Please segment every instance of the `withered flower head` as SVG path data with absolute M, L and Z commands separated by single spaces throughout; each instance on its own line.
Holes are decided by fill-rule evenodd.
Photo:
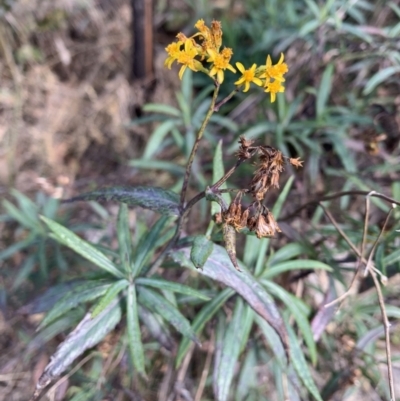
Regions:
M 268 208 L 258 203 L 257 210 L 255 215 L 249 218 L 247 222 L 247 226 L 250 231 L 254 231 L 259 239 L 265 237 L 270 237 L 274 236 L 276 232 L 281 232 L 281 231 L 271 212 L 268 209 Z
M 303 161 L 300 160 L 300 158 L 289 158 L 289 160 L 290 164 L 296 167 L 296 168 L 301 167 L 303 167 Z
M 251 145 L 255 142 L 252 140 L 248 140 L 244 137 L 242 135 L 239 139 L 240 146 L 239 150 L 236 154 L 239 160 L 240 159 L 245 160 L 249 159 L 253 156 L 257 149 L 257 147 L 252 147 Z

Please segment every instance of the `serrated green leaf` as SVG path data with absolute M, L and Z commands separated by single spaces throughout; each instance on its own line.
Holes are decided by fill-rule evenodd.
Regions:
M 113 284 L 109 286 L 103 297 L 97 303 L 92 310 L 92 318 L 94 318 L 98 315 L 117 297 L 119 293 L 125 289 L 129 284 L 129 283 L 126 279 L 122 279 L 117 281 Z
M 310 260 L 304 259 L 306 260 L 292 260 L 275 264 L 268 269 L 262 274 L 262 278 L 270 279 L 278 275 L 288 271 L 295 270 L 312 270 L 316 269 L 323 270 L 330 272 L 333 271 L 332 267 L 322 262 L 314 260 Z
M 218 366 L 218 370 L 214 378 L 214 388 L 216 399 L 219 401 L 227 401 L 228 399 L 235 370 L 237 361 L 239 357 L 241 340 L 242 340 L 243 329 L 242 320 L 244 309 L 242 298 L 237 298 L 234 309 L 232 319 L 226 329 L 222 347 L 222 351 Z
M 77 306 L 84 303 L 95 299 L 106 293 L 111 284 L 107 283 L 103 283 L 99 282 L 97 287 L 92 287 L 89 283 L 89 288 L 85 288 L 85 284 L 77 285 L 73 290 L 69 292 L 55 304 L 39 325 L 38 330 L 40 330 L 56 319 Z
M 157 245 L 157 239 L 159 239 L 161 233 L 167 223 L 168 223 L 169 219 L 167 216 L 164 216 L 157 220 L 157 221 L 141 240 L 137 247 L 135 256 L 134 261 L 134 266 L 132 270 L 132 275 L 134 278 L 139 275 L 146 261 L 154 252 Z
M 225 303 L 234 293 L 233 289 L 226 288 L 222 291 L 214 298 L 208 303 L 197 313 L 195 318 L 192 324 L 192 328 L 196 335 L 199 335 L 203 329 L 205 325 Z M 176 361 L 176 367 L 179 367 L 190 346 L 190 339 L 185 337 L 181 341 L 177 354 Z
M 53 380 L 57 378 L 72 364 L 75 359 L 81 355 L 88 349 L 99 343 L 118 323 L 121 318 L 121 309 L 118 300 L 112 303 L 100 314 L 96 318 L 92 319 L 90 313 L 87 314 L 75 329 L 67 337 L 64 342 L 60 344 L 55 353 L 51 358 L 50 362 L 46 367 L 43 374 L 37 382 L 36 389 L 41 389 L 47 386 Z
M 188 337 L 198 344 L 200 343 L 195 334 L 192 328 L 190 323 L 181 313 L 177 308 L 163 297 L 157 293 L 142 286 L 138 288 L 139 298 L 139 302 L 147 308 L 160 315 L 164 319 L 170 323 L 175 329 L 185 336 Z
M 293 363 L 293 366 L 305 386 L 308 390 L 314 397 L 318 401 L 323 401 L 321 397 L 318 389 L 312 377 L 307 364 L 305 357 L 294 332 L 288 323 L 287 330 L 289 335 L 290 351 L 291 362 Z
M 119 210 L 117 222 L 117 232 L 119 248 L 120 261 L 125 270 L 128 277 L 131 271 L 132 255 L 132 240 L 130 231 L 129 226 L 129 211 L 127 206 L 125 203 L 121 203 Z
M 143 344 L 141 338 L 141 334 L 139 321 L 138 314 L 138 308 L 136 296 L 136 290 L 134 285 L 130 285 L 128 289 L 127 304 L 127 322 L 128 344 L 130 353 L 131 361 L 133 365 L 137 370 L 140 374 L 145 374 L 145 370 L 144 349 Z
M 178 194 L 168 190 L 157 187 L 147 186 L 149 187 L 113 187 L 105 188 L 77 196 L 73 198 L 64 200 L 61 202 L 87 201 L 91 200 L 102 201 L 116 201 L 125 203 L 129 206 L 139 206 L 166 215 L 179 216 L 180 212 L 179 207 L 179 198 Z
M 183 294 L 199 298 L 207 301 L 211 299 L 202 293 L 188 286 L 182 284 L 169 281 L 152 277 L 153 278 L 148 278 L 140 277 L 135 280 L 136 285 L 142 285 L 160 289 L 161 290 L 165 290 Z
M 119 278 L 124 278 L 123 274 L 117 268 L 106 256 L 89 243 L 83 240 L 71 231 L 59 224 L 43 216 L 40 217 L 54 234 L 54 238 L 66 246 L 72 249 L 77 253 L 109 273 Z
M 212 252 L 213 248 L 213 244 L 205 235 L 200 235 L 195 237 L 191 250 L 191 259 L 195 267 L 201 269 L 206 262 L 208 258 Z

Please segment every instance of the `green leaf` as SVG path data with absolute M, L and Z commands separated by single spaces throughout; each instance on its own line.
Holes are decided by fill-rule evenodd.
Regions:
M 303 245 L 296 242 L 292 243 L 290 243 L 280 248 L 273 254 L 272 254 L 268 260 L 268 264 L 273 267 L 273 266 L 279 262 L 280 262 L 294 258 L 306 252 L 307 250 Z
M 95 299 L 106 293 L 106 292 L 110 286 L 110 283 L 98 282 L 97 286 L 93 287 L 92 282 L 87 283 L 83 283 L 75 286 L 73 290 L 69 292 L 56 302 L 52 308 L 39 325 L 38 330 L 40 330 L 47 325 L 66 313 L 72 309 L 82 304 Z
M 195 318 L 192 324 L 192 328 L 196 335 L 199 335 L 208 321 L 212 319 L 215 314 L 235 292 L 231 288 L 226 288 L 222 291 L 214 298 L 208 303 L 197 313 Z M 177 354 L 176 361 L 176 367 L 179 367 L 190 346 L 190 340 L 187 338 L 182 338 Z
M 2 260 L 6 259 L 10 257 L 21 250 L 30 246 L 34 244 L 37 240 L 37 238 L 34 233 L 31 233 L 27 238 L 21 241 L 17 242 L 13 244 L 9 247 L 0 252 L 0 260 Z
M 256 347 L 251 347 L 248 351 L 246 356 L 241 366 L 240 376 L 238 381 L 237 388 L 235 394 L 235 401 L 243 401 L 249 399 L 246 398 L 251 391 L 252 388 L 257 388 L 258 386 L 257 370 L 255 368 L 257 365 L 257 357 L 256 353 L 257 351 Z
M 202 293 L 188 286 L 182 284 L 169 281 L 161 279 L 140 277 L 135 280 L 136 284 L 160 289 L 161 290 L 165 290 L 183 294 L 199 298 L 208 301 L 211 299 Z
M 180 215 L 179 204 L 179 196 L 175 193 L 171 191 L 156 187 L 152 187 L 112 187 L 100 189 L 89 193 L 83 194 L 73 198 L 61 201 L 64 203 L 67 202 L 97 200 L 98 201 L 116 201 L 125 203 L 129 206 L 138 206 L 166 215 L 172 215 L 176 216 Z
M 222 140 L 220 140 L 215 150 L 213 162 L 213 183 L 215 183 L 225 175 L 223 160 L 222 144 Z M 214 215 L 222 210 L 215 202 L 211 202 L 211 214 Z M 229 193 L 225 193 L 221 195 L 227 204 L 230 204 L 231 198 Z M 219 188 L 223 189 L 227 188 L 226 182 Z
M 330 93 L 331 93 L 332 79 L 334 68 L 334 64 L 330 63 L 326 67 L 322 76 L 320 84 L 317 95 L 316 104 L 316 112 L 317 118 L 321 118 L 324 113 Z
M 15 290 L 16 289 L 27 279 L 34 269 L 36 265 L 37 260 L 37 256 L 36 254 L 32 254 L 28 256 L 27 256 L 20 266 L 19 265 L 18 270 L 15 279 L 11 288 L 11 290 Z
M 281 300 L 285 304 L 292 314 L 301 332 L 309 350 L 311 360 L 314 366 L 317 361 L 317 350 L 312 331 L 308 317 L 309 312 L 307 306 L 298 298 L 284 290 L 283 288 L 276 284 L 267 280 L 263 280 L 262 283 L 267 288 L 269 292 L 273 294 Z
M 138 315 L 138 307 L 137 303 L 135 285 L 130 285 L 128 289 L 127 306 L 127 322 L 128 342 L 131 360 L 132 363 L 139 373 L 145 374 L 145 364 L 143 342 L 142 344 L 140 327 Z
M 289 335 L 290 349 L 291 350 L 290 354 L 292 363 L 294 368 L 302 381 L 311 394 L 312 394 L 317 401 L 323 401 L 320 395 L 317 387 L 312 377 L 307 364 L 305 357 L 294 332 L 288 323 L 287 330 Z
M 101 313 L 94 319 L 91 318 L 91 313 L 88 313 L 79 324 L 58 347 L 54 355 L 51 357 L 50 362 L 46 367 L 36 386 L 36 390 L 44 389 L 51 381 L 59 377 L 73 362 L 77 358 L 90 348 L 97 344 L 117 325 L 121 318 L 121 309 L 118 300 L 116 300 L 111 304 Z
M 3 200 L 2 204 L 6 212 L 15 220 L 22 226 L 28 229 L 35 231 L 40 231 L 41 229 L 40 223 L 38 220 L 27 215 L 18 209 L 17 207 L 7 200 Z
M 134 263 L 134 268 L 132 269 L 132 273 L 133 277 L 137 277 L 140 273 L 146 261 L 153 253 L 157 245 L 157 240 L 160 236 L 161 232 L 169 220 L 169 217 L 164 216 L 157 220 L 157 221 L 141 240 L 137 247 L 136 252 Z
M 304 259 L 306 260 L 292 260 L 275 264 L 268 269 L 262 274 L 262 278 L 270 279 L 284 272 L 295 270 L 311 270 L 318 269 L 327 271 L 332 273 L 333 269 L 330 266 L 322 262 L 314 260 L 310 260 Z
M 57 223 L 43 216 L 40 217 L 54 234 L 54 238 L 66 246 L 72 249 L 80 255 L 106 271 L 111 274 L 119 278 L 124 278 L 123 274 L 117 268 L 104 254 L 97 250 L 94 246 L 78 237 L 78 236 L 68 229 Z
M 99 314 L 117 297 L 119 293 L 125 289 L 129 284 L 129 283 L 126 279 L 122 279 L 115 282 L 114 284 L 110 285 L 107 291 L 104 295 L 98 302 L 92 310 L 92 318 L 94 318 Z
M 153 103 L 148 103 L 143 106 L 143 111 L 148 112 L 158 113 L 170 115 L 174 117 L 179 117 L 180 115 L 180 111 L 176 108 L 172 106 L 163 104 Z
M 119 210 L 117 224 L 117 232 L 119 248 L 119 252 L 121 263 L 124 268 L 128 277 L 131 271 L 132 247 L 132 240 L 130 231 L 129 226 L 129 211 L 127 206 L 125 203 L 121 203 Z
M 223 343 L 221 356 L 219 361 L 217 373 L 214 378 L 214 388 L 216 399 L 219 401 L 228 401 L 229 394 L 233 379 L 237 361 L 239 357 L 241 340 L 242 340 L 243 330 L 242 320 L 244 309 L 242 298 L 237 298 L 234 309 L 232 319 L 226 329 Z
M 160 315 L 164 319 L 170 323 L 175 329 L 185 336 L 188 337 L 198 344 L 200 343 L 195 334 L 191 326 L 189 321 L 185 318 L 177 308 L 163 297 L 157 293 L 151 290 L 147 289 L 142 286 L 138 288 L 139 298 L 140 303 L 142 304 L 147 308 Z
M 213 248 L 213 243 L 207 237 L 203 235 L 195 236 L 191 251 L 190 257 L 195 267 L 201 269 L 206 262 L 208 258 L 212 252 Z
M 159 125 L 153 132 L 147 142 L 146 148 L 144 149 L 143 159 L 151 160 L 155 155 L 155 154 L 159 152 L 163 149 L 162 145 L 166 137 L 171 131 L 176 124 L 175 120 L 167 120 Z
M 383 69 L 379 71 L 370 78 L 366 84 L 364 89 L 363 91 L 363 95 L 367 95 L 371 93 L 377 86 L 387 80 L 393 75 L 400 73 L 400 66 L 392 66 Z
M 232 265 L 229 257 L 223 247 L 214 244 L 213 252 L 204 265 L 202 270 L 198 270 L 199 273 L 222 283 L 232 288 L 246 300 L 248 304 L 272 326 L 276 330 L 280 337 L 282 342 L 287 350 L 287 342 L 286 333 L 281 315 L 273 299 L 262 286 L 247 270 L 240 262 L 239 266 L 242 271 L 237 271 Z M 172 251 L 169 256 L 179 264 L 186 267 L 194 269 L 193 265 L 190 259 L 190 248 L 187 247 Z

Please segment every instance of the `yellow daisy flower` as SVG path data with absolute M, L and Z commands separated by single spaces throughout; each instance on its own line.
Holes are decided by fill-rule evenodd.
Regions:
M 270 93 L 271 97 L 271 103 L 273 103 L 276 99 L 276 93 L 280 92 L 284 92 L 285 89 L 282 85 L 280 81 L 276 80 L 273 82 L 268 82 L 266 85 L 265 93 Z
M 244 84 L 244 88 L 243 92 L 247 92 L 248 91 L 250 87 L 250 83 L 253 83 L 259 86 L 263 86 L 263 83 L 260 79 L 255 76 L 257 65 L 253 64 L 251 68 L 246 70 L 243 65 L 242 63 L 238 62 L 237 61 L 236 66 L 241 73 L 242 73 L 242 77 L 233 84 L 237 85 L 239 86 Z
M 180 48 L 183 43 L 184 42 L 179 41 L 178 42 L 174 42 L 168 45 L 165 49 L 169 55 L 165 61 L 164 64 L 169 69 L 171 69 L 171 66 L 175 60 L 177 60 L 181 52 Z
M 276 65 L 272 65 L 271 57 L 268 55 L 267 57 L 265 69 L 265 73 L 262 75 L 267 79 L 275 79 L 281 82 L 284 82 L 285 80 L 283 77 L 284 74 L 288 72 L 288 68 L 287 64 L 283 62 L 284 60 L 284 56 L 282 52 L 280 58 Z
M 196 66 L 196 61 L 198 60 L 194 60 L 198 53 L 196 48 L 193 43 L 191 39 L 188 39 L 184 44 L 184 50 L 180 51 L 180 52 L 177 58 L 178 63 L 183 64 L 179 72 L 179 78 L 182 79 L 183 74 L 188 66 L 192 71 L 198 71 L 197 67 Z
M 211 76 L 217 75 L 217 81 L 221 84 L 224 79 L 224 69 L 228 69 L 234 73 L 237 73 L 233 66 L 229 62 L 231 57 L 233 53 L 231 49 L 225 48 L 219 53 L 209 48 L 207 51 L 209 55 L 208 62 L 212 62 L 213 64 L 209 74 Z

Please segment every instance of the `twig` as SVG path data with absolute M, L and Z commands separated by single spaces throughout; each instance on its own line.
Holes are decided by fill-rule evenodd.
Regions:
M 236 88 L 236 89 L 231 92 L 228 96 L 223 99 L 217 104 L 214 106 L 214 110 L 215 112 L 219 111 L 220 107 L 221 107 L 226 103 L 239 91 L 239 87 Z
M 392 207 L 388 213 L 385 220 L 384 224 L 377 238 L 371 251 L 367 262 L 366 269 L 370 274 L 374 282 L 375 287 L 377 292 L 379 304 L 381 310 L 385 332 L 385 338 L 386 352 L 388 372 L 388 376 L 390 395 L 390 401 L 395 401 L 394 380 L 392 363 L 391 362 L 390 330 L 391 325 L 388 319 L 382 291 L 381 286 L 377 277 L 376 271 L 373 267 L 371 262 L 377 245 L 385 229 L 390 217 L 391 213 L 396 206 L 397 205 L 392 205 Z
M 320 204 L 320 202 L 326 201 L 338 198 L 345 196 L 353 195 L 355 196 L 359 195 L 363 196 L 367 196 L 371 194 L 370 196 L 379 198 L 396 205 L 400 207 L 400 201 L 396 201 L 396 200 L 385 195 L 374 191 L 370 192 L 371 191 L 344 191 L 321 197 L 317 199 L 309 201 L 302 205 L 293 212 L 286 216 L 280 218 L 280 221 L 284 221 L 289 219 L 295 216 L 302 210 L 311 205 L 315 205 Z
M 196 392 L 194 401 L 201 401 L 202 396 L 205 386 L 206 382 L 209 372 L 212 359 L 212 356 L 214 352 L 215 344 L 214 345 L 215 338 L 214 331 L 212 331 L 208 349 L 205 363 L 200 380 L 198 387 Z

